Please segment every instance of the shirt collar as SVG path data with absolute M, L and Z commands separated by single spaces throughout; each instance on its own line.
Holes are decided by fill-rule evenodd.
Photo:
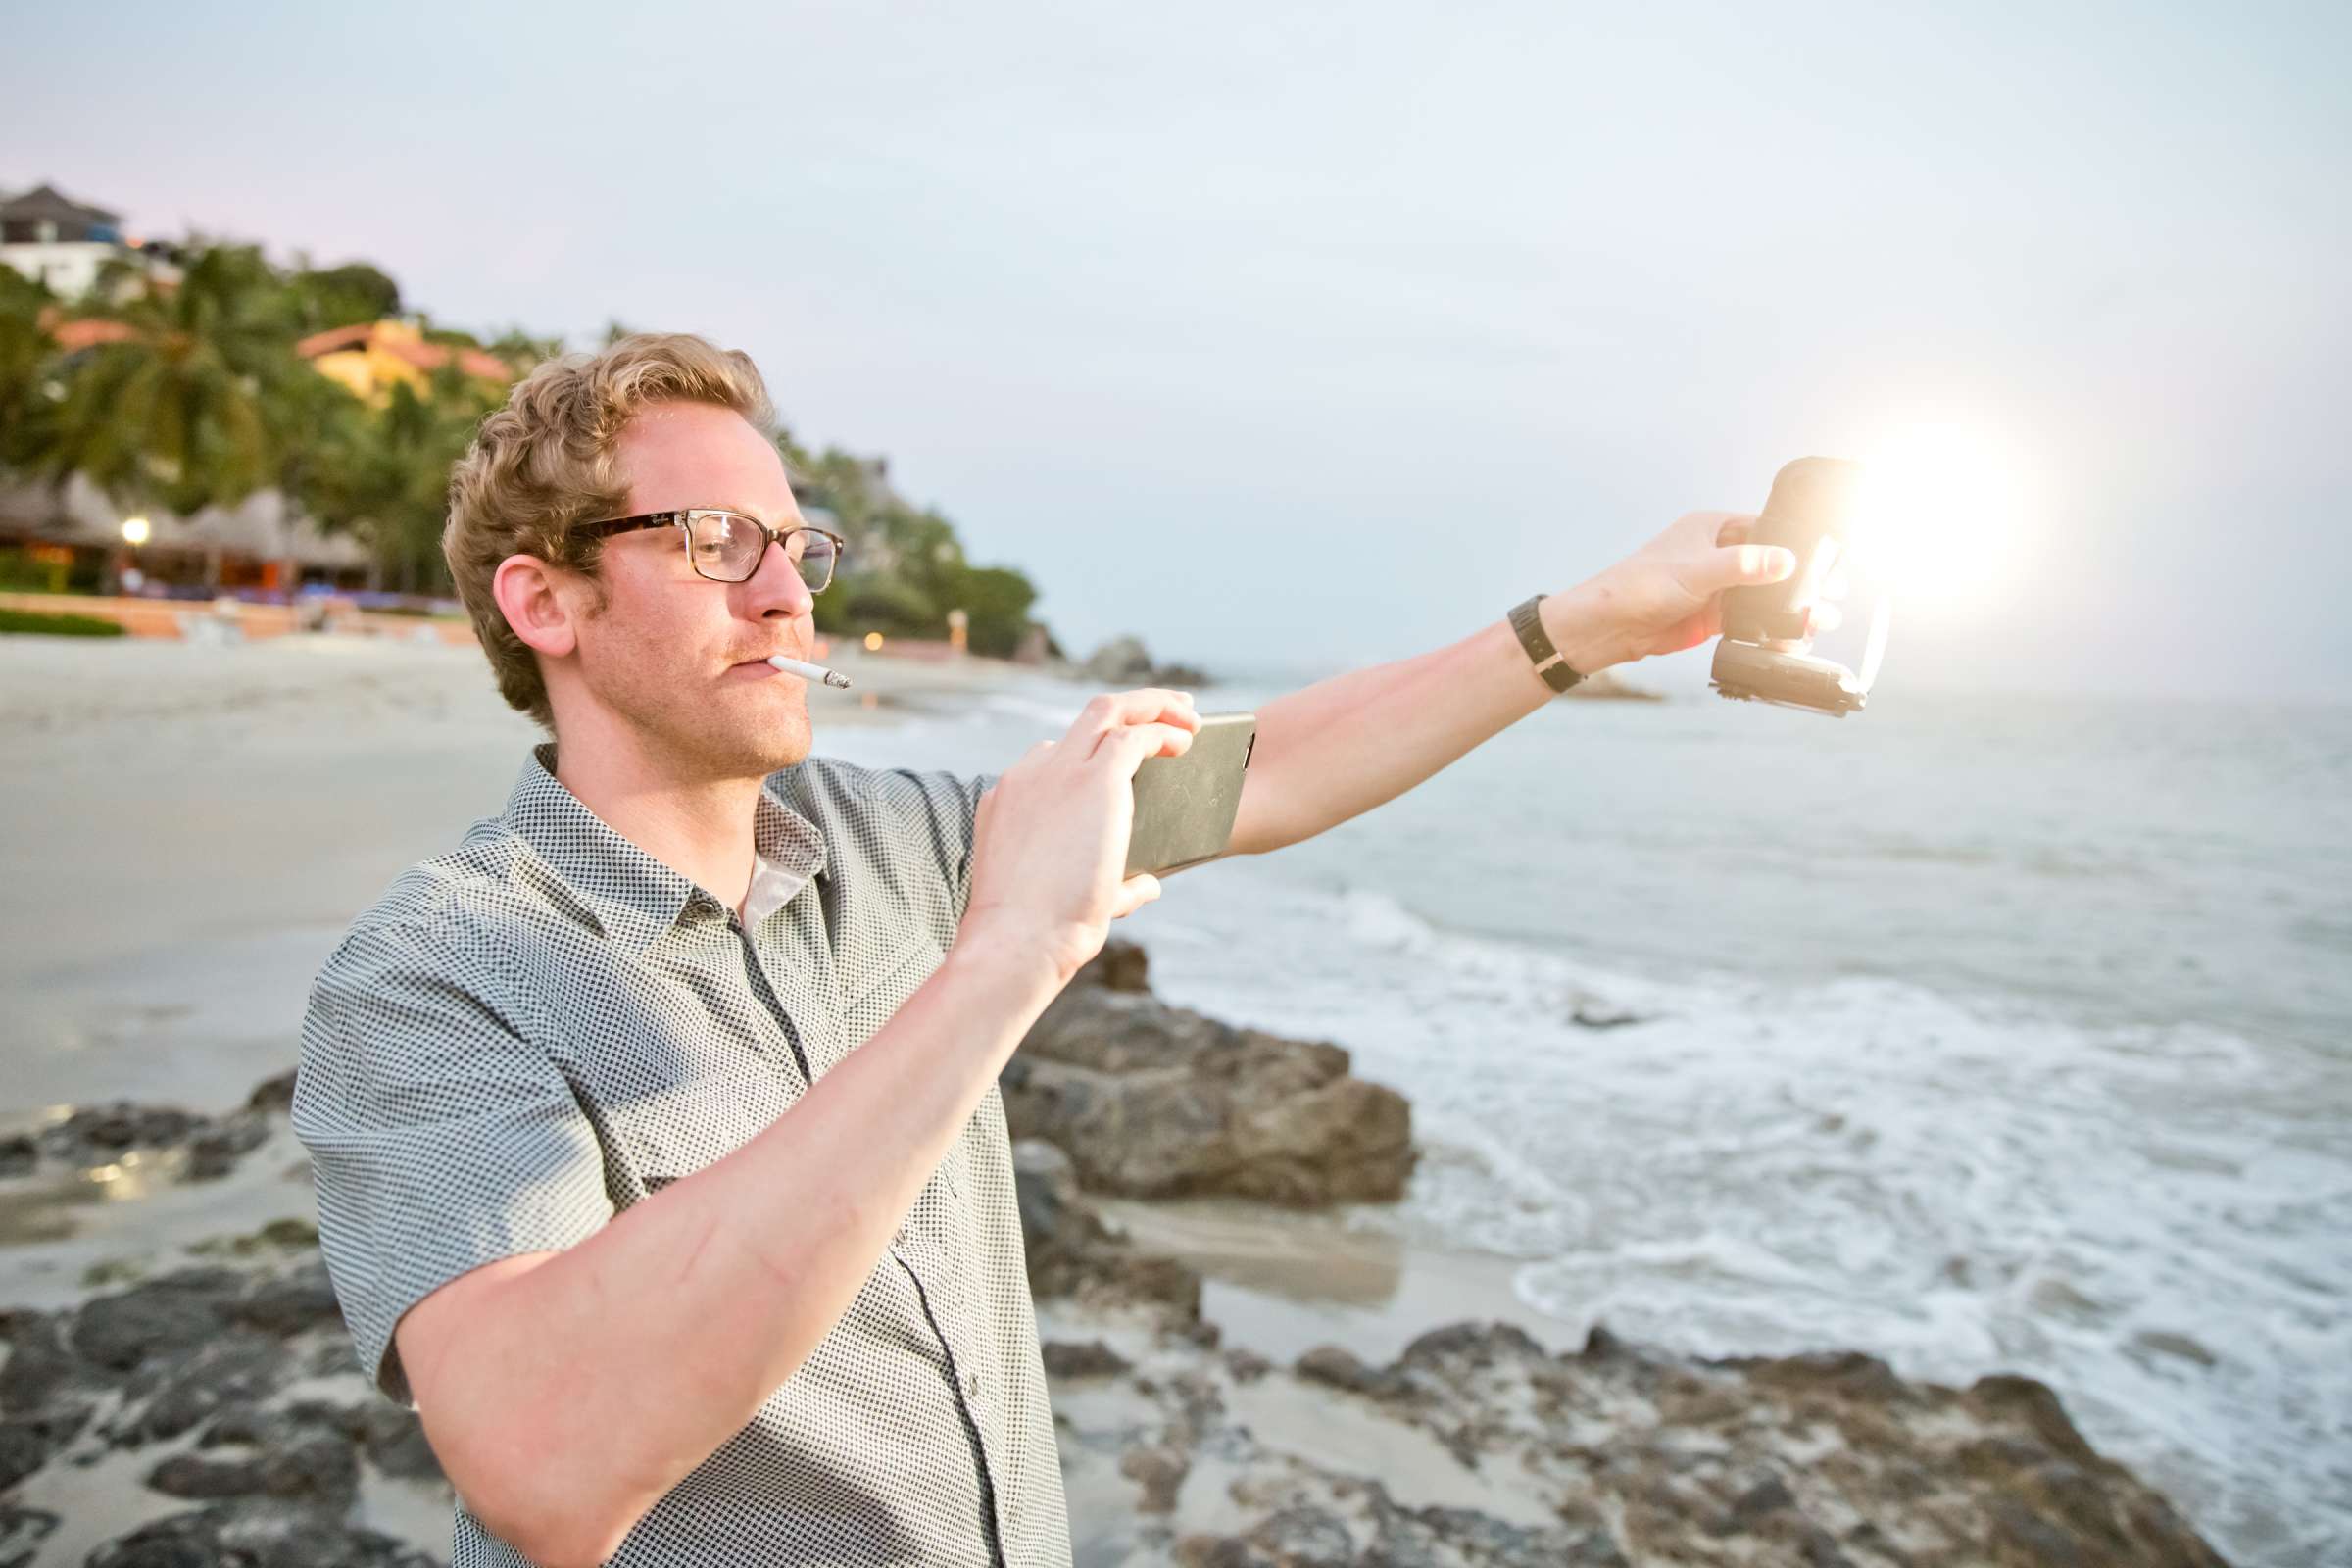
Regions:
M 729 909 L 724 902 L 654 857 L 606 823 L 555 777 L 556 742 L 535 744 L 501 817 L 573 892 L 606 936 L 637 955 L 674 925 L 690 904 L 698 900 L 722 916 Z M 826 842 L 821 831 L 783 797 L 797 795 L 797 769 L 788 768 L 764 779 L 755 809 L 755 852 L 763 860 L 805 881 L 823 872 L 827 862 Z

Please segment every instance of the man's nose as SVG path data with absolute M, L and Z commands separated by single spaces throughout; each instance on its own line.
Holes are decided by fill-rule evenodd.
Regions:
M 796 617 L 811 612 L 813 605 L 813 596 L 781 542 L 771 540 L 753 575 L 744 585 L 750 614 L 756 618 L 775 614 Z

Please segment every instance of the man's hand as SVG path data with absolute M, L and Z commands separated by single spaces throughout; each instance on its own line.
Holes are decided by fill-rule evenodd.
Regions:
M 1726 588 L 1773 583 L 1791 575 L 1799 563 L 1787 548 L 1746 544 L 1757 517 L 1751 514 L 1704 512 L 1686 514 L 1634 554 L 1569 592 L 1547 597 L 1540 607 L 1546 632 L 1579 673 L 1588 675 L 1610 664 L 1696 646 L 1721 632 L 1720 595 Z M 1816 606 L 1811 630 L 1826 630 L 1837 623 L 1836 608 Z
M 969 901 L 961 930 L 994 929 L 1008 935 L 1015 947 L 1050 958 L 1058 983 L 1064 983 L 1106 943 L 1108 924 L 1160 895 L 1159 879 L 1146 872 L 1128 878 L 1123 871 L 1133 826 L 1133 780 L 1143 760 L 1184 755 L 1200 723 L 1190 695 L 1161 688 L 1145 688 L 1091 698 L 1061 741 L 1040 741 L 999 778 L 977 803 Z

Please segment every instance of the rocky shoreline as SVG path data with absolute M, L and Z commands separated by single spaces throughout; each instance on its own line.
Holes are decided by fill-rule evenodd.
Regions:
M 2222 1560 L 2164 1498 L 2089 1448 L 2046 1385 L 1994 1375 L 1961 1389 L 1906 1380 L 1858 1352 L 1711 1361 L 1642 1349 L 1596 1328 L 1576 1348 L 1552 1349 L 1518 1325 L 1484 1318 L 1433 1324 L 1385 1363 L 1325 1344 L 1278 1365 L 1203 1317 L 1200 1274 L 1132 1243 L 1097 1201 L 1216 1195 L 1293 1209 L 1399 1197 L 1413 1167 L 1409 1107 L 1391 1091 L 1353 1078 L 1344 1049 L 1234 1029 L 1152 997 L 1140 949 L 1114 941 L 1042 1018 L 1004 1076 L 1025 1234 L 1081 1568 L 1549 1568 L 1553 1565 L 2212 1565 Z M 0 1568 L 175 1568 L 216 1563 L 267 1568 L 421 1568 L 446 1554 L 449 1493 L 415 1416 L 377 1397 L 356 1366 L 311 1225 L 284 1217 L 251 1233 L 195 1242 L 200 1260 L 108 1270 L 66 1305 L 0 1307 Z M 142 1164 L 180 1184 L 218 1182 L 281 1140 L 289 1073 L 221 1117 L 125 1103 L 89 1107 L 0 1142 L 0 1209 L 61 1174 Z

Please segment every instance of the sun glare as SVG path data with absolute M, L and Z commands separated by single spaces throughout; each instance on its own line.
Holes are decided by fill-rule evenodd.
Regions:
M 1901 600 L 1973 601 L 1997 596 L 2020 568 L 2031 487 L 2016 450 L 1984 430 L 1951 423 L 1926 423 L 1896 429 L 1860 452 L 1864 472 L 1853 544 L 1856 568 L 1880 580 Z

